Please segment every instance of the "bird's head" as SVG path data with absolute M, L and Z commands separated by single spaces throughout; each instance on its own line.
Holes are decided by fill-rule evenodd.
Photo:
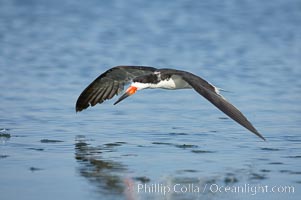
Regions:
M 126 91 L 114 104 L 115 105 L 123 100 L 128 97 L 136 93 L 137 90 L 141 90 L 144 89 L 149 88 L 149 84 L 147 84 L 139 82 L 133 82 Z

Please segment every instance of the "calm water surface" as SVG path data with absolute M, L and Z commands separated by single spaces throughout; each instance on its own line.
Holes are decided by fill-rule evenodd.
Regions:
M 301 4 L 300 0 L 252 1 L 133 1 L 90 1 L 84 2 L 70 1 L 0 0 L 0 87 L 1 91 L 0 120 L 0 187 L 1 199 L 105 199 L 300 199 L 301 191 L 301 88 Z M 81 91 L 95 78 L 110 67 L 122 64 L 143 65 L 176 68 L 193 72 L 227 91 L 222 94 L 242 111 L 268 140 L 264 142 L 235 123 L 192 90 L 173 91 L 153 90 L 140 91 L 134 96 L 115 106 L 109 101 L 80 113 L 75 113 L 74 105 Z M 165 192 L 170 187 L 170 192 Z

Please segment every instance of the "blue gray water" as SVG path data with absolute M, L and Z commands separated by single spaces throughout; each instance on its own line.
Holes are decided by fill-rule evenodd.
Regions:
M 0 193 L 3 200 L 29 199 L 33 200 L 48 199 L 218 199 L 300 199 L 301 191 L 301 55 L 301 0 L 278 0 L 270 1 L 250 0 L 208 1 L 114 0 L 92 1 L 30 0 L 0 0 L 0 100 Z M 75 114 L 75 103 L 82 90 L 97 76 L 111 67 L 119 64 L 146 65 L 175 68 L 189 71 L 199 75 L 224 90 L 223 95 L 241 110 L 267 139 L 266 143 L 232 121 L 192 90 L 173 91 L 155 90 L 141 91 L 116 106 L 112 105 L 115 99 Z M 235 192 L 234 188 L 245 187 L 244 191 Z M 167 188 L 171 188 L 172 192 L 161 192 Z

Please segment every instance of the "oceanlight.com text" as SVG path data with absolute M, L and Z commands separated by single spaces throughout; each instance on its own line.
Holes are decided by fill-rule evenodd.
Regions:
M 153 193 L 165 195 L 169 193 L 225 193 L 229 193 L 246 194 L 255 195 L 261 193 L 291 193 L 291 194 L 295 192 L 295 187 L 291 185 L 272 185 L 274 186 L 266 185 L 262 185 L 258 184 L 254 185 L 250 184 L 234 185 L 228 186 L 230 185 L 221 185 L 215 183 L 211 184 L 206 184 L 202 185 L 196 184 L 175 184 L 171 185 L 157 184 L 137 184 L 137 193 Z

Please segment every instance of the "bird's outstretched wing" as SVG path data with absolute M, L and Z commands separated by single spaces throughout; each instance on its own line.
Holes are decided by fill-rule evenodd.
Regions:
M 117 66 L 108 70 L 102 74 L 91 83 L 81 94 L 78 99 L 76 103 L 76 112 L 82 111 L 90 106 L 93 106 L 106 100 L 110 99 L 116 95 L 117 95 L 124 89 L 124 85 L 130 82 L 134 77 L 145 75 L 154 72 L 156 68 L 144 66 Z
M 205 98 L 219 109 L 231 118 L 244 127 L 255 134 L 262 139 L 265 140 L 265 139 L 248 120 L 238 109 L 221 96 L 216 88 L 205 80 L 200 77 L 188 72 L 176 70 L 172 74 L 178 75 L 182 77 L 182 79 L 188 83 L 192 88 Z

